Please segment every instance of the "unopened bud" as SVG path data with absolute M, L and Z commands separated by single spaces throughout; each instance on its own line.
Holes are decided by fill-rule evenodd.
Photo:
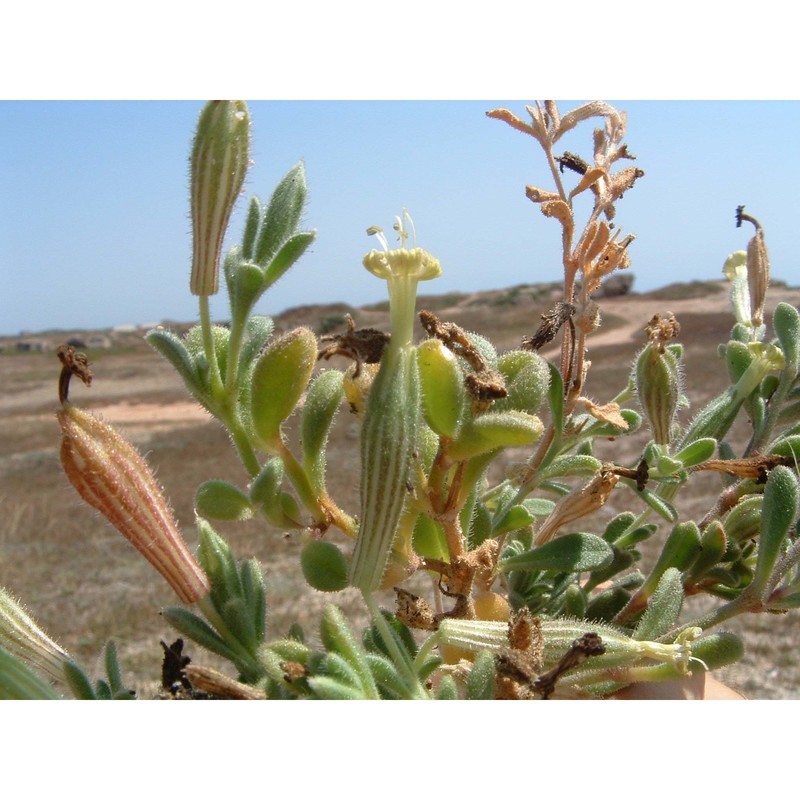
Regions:
M 213 101 L 206 104 L 199 118 L 191 158 L 191 210 L 193 229 L 193 257 L 190 289 L 194 295 L 211 295 L 217 293 L 219 265 L 223 240 L 230 216 L 243 184 L 249 161 L 249 112 L 244 101 Z
M 62 430 L 61 461 L 67 477 L 84 500 L 102 514 L 160 573 L 183 602 L 192 603 L 207 595 L 210 590 L 209 579 L 190 552 L 178 528 L 171 510 L 147 463 L 135 448 L 114 429 L 91 414 L 65 402 L 57 416 Z

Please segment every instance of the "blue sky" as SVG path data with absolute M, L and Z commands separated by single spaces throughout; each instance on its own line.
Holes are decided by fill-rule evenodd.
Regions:
M 416 220 L 418 242 L 441 260 L 444 276 L 422 288 L 426 292 L 470 291 L 560 279 L 560 229 L 523 196 L 525 183 L 550 188 L 548 171 L 537 143 L 483 114 L 489 108 L 506 107 L 523 116 L 525 100 L 480 101 L 261 101 L 251 102 L 253 167 L 232 224 L 230 243 L 239 239 L 247 196 L 254 193 L 266 199 L 281 176 L 300 159 L 304 160 L 310 192 L 305 224 L 319 233 L 312 251 L 260 301 L 258 312 L 270 314 L 300 304 L 342 301 L 356 305 L 383 299 L 383 283 L 364 271 L 360 258 L 375 243 L 364 234 L 371 224 L 390 229 L 393 218 L 405 206 Z M 196 319 L 196 301 L 187 290 L 191 250 L 187 156 L 201 101 L 0 101 L 0 273 L 0 333 Z M 734 208 L 741 203 L 764 224 L 774 277 L 800 284 L 796 238 L 800 168 L 800 103 L 793 101 L 610 101 L 629 115 L 627 141 L 645 175 L 617 206 L 618 227 L 638 237 L 630 249 L 636 289 L 642 291 L 677 281 L 720 278 L 723 260 L 731 251 L 744 248 L 753 229 L 735 229 Z M 591 123 L 563 138 L 564 149 L 591 155 Z M 218 320 L 228 316 L 222 293 L 211 306 Z M 559 102 L 562 112 L 581 102 Z

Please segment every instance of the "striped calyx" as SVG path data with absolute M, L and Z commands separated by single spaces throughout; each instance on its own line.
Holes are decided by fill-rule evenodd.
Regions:
M 219 265 L 223 240 L 230 216 L 243 184 L 249 161 L 249 133 L 250 119 L 247 105 L 242 101 L 213 101 L 206 104 L 199 118 L 191 156 L 191 209 L 193 236 L 193 253 L 190 289 L 194 295 L 214 295 L 218 290 Z
M 374 591 L 380 587 L 396 535 L 403 505 L 408 494 L 407 482 L 413 453 L 416 445 L 420 400 L 419 377 L 415 347 L 408 345 L 386 354 L 370 390 L 361 435 L 361 511 L 359 531 L 350 569 L 350 583 L 366 593 Z
M 61 460 L 66 475 L 84 501 L 99 511 L 158 571 L 185 604 L 195 602 L 209 593 L 210 583 L 208 577 L 188 549 L 166 500 L 149 467 L 137 450 L 114 429 L 91 414 L 65 402 L 57 415 L 62 431 Z

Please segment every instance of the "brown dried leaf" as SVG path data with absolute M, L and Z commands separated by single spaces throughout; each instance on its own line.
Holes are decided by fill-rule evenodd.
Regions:
M 568 204 L 564 201 L 559 199 L 542 203 L 541 210 L 546 217 L 552 217 L 558 219 L 564 227 L 572 226 L 572 212 Z
M 612 402 L 602 405 L 595 404 L 590 398 L 579 397 L 577 401 L 582 403 L 590 415 L 603 422 L 609 423 L 626 431 L 629 426 L 621 414 L 621 410 L 618 403 Z
M 557 141 L 562 135 L 573 128 L 580 122 L 593 117 L 606 117 L 614 120 L 617 126 L 622 122 L 620 114 L 615 108 L 605 101 L 591 101 L 567 113 L 561 118 L 559 126 L 553 138 L 553 142 Z
M 532 202 L 539 203 L 562 200 L 559 194 L 532 186 L 528 185 L 525 188 L 525 194 Z

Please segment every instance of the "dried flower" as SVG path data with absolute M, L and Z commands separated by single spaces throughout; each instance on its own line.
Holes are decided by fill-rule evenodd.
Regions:
M 756 229 L 756 233 L 749 242 L 746 255 L 747 275 L 752 315 L 751 321 L 753 326 L 757 328 L 763 323 L 763 312 L 766 296 L 766 290 L 769 282 L 770 264 L 764 238 L 763 228 L 757 219 L 748 214 L 744 213 L 744 206 L 739 206 L 736 213 L 737 227 L 744 221 L 750 221 Z
M 564 525 L 590 514 L 603 506 L 619 480 L 618 476 L 609 469 L 604 468 L 588 483 L 564 496 L 559 500 L 550 515 L 545 519 L 537 533 L 535 544 L 539 546 L 551 540 Z

